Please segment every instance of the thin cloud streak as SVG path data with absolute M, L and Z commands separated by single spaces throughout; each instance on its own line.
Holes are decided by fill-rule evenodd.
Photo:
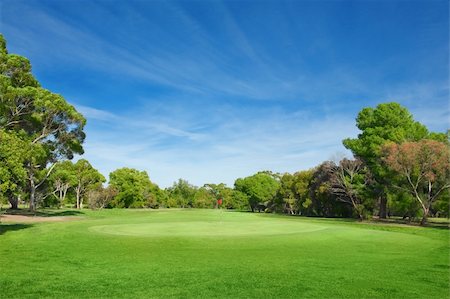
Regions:
M 163 139 L 159 145 L 158 139 L 152 138 L 153 134 L 160 134 L 161 130 L 144 122 L 135 122 L 125 117 L 114 116 L 113 119 L 120 119 L 120 130 L 115 130 L 115 134 L 109 134 L 97 129 L 86 128 L 89 136 L 86 142 L 86 156 L 97 162 L 96 166 L 106 174 L 116 168 L 125 166 L 148 170 L 155 182 L 166 187 L 179 178 L 186 178 L 199 185 L 209 182 L 225 182 L 231 186 L 236 178 L 246 176 L 260 170 L 270 170 L 282 172 L 292 172 L 313 167 L 335 152 L 345 151 L 341 144 L 342 138 L 357 134 L 352 120 L 343 120 L 338 117 L 333 119 L 304 122 L 302 118 L 294 117 L 300 113 L 296 112 L 291 114 L 266 114 L 255 117 L 218 126 L 201 138 L 188 138 L 193 143 L 188 146 L 180 146 L 179 142 L 168 146 Z M 117 144 L 117 140 L 129 140 L 131 136 L 133 141 Z M 95 121 L 102 122 L 110 120 L 99 116 Z M 238 120 L 241 112 L 233 111 Z M 185 127 L 176 131 L 186 132 Z M 95 115 L 104 115 L 97 110 Z M 146 118 L 140 115 L 141 120 Z

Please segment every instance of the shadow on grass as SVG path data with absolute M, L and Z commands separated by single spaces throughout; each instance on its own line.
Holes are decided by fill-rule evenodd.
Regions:
M 7 232 L 12 231 L 16 231 L 28 228 L 34 226 L 31 224 L 10 224 L 0 223 L 0 235 L 4 234 Z
M 84 212 L 77 210 L 42 210 L 32 211 L 24 209 L 8 209 L 7 211 L 6 209 L 6 214 L 11 215 L 31 216 L 50 217 L 54 217 L 73 216 L 80 216 L 85 214 Z

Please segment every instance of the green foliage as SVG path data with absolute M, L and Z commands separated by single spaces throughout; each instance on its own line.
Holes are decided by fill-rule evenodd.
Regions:
M 413 117 L 408 110 L 396 102 L 379 104 L 376 108 L 364 108 L 358 115 L 356 121 L 356 125 L 361 131 L 357 139 L 345 139 L 343 142 L 344 146 L 352 151 L 355 156 L 360 158 L 366 163 L 373 174 L 378 177 L 384 175 L 383 168 L 380 163 L 381 147 L 388 141 L 392 141 L 398 143 L 408 140 L 419 140 L 425 138 L 429 133 L 425 126 L 418 122 L 414 121 Z
M 111 202 L 111 207 L 124 208 L 137 208 L 150 207 L 157 208 L 163 199 L 165 199 L 165 194 L 160 188 L 151 182 L 147 173 L 147 172 L 129 168 L 121 168 L 110 173 L 109 178 L 109 184 L 117 190 L 117 194 Z
M 207 188 L 203 187 L 202 187 L 198 189 L 197 189 L 194 196 L 193 204 L 192 204 L 194 208 L 214 208 L 216 205 L 216 198 Z
M 77 202 L 77 208 L 82 208 L 84 198 L 88 191 L 99 187 L 102 183 L 106 181 L 103 175 L 96 170 L 88 161 L 84 159 L 79 159 L 73 166 L 73 172 L 74 184 L 73 186 L 75 190 Z
M 235 189 L 243 193 L 248 197 L 248 201 L 251 209 L 253 212 L 256 209 L 261 210 L 260 206 L 265 206 L 273 199 L 277 192 L 280 186 L 280 182 L 272 175 L 266 172 L 260 172 L 256 174 L 245 178 L 240 178 L 235 181 Z
M 238 190 L 233 190 L 231 194 L 230 204 L 225 203 L 225 207 L 230 208 L 230 206 L 234 209 L 244 210 L 248 209 L 249 205 L 249 197 L 244 193 Z
M 280 188 L 279 188 L 271 206 L 271 209 L 276 211 L 283 212 L 290 214 L 301 214 L 309 205 L 311 201 L 309 198 L 309 187 L 314 170 L 298 171 L 294 175 L 287 173 L 281 176 L 280 181 Z
M 171 205 L 173 206 L 174 203 L 176 203 L 175 206 L 183 208 L 192 207 L 194 206 L 195 196 L 198 188 L 190 184 L 187 180 L 180 179 L 176 182 L 174 182 L 173 186 L 167 189 L 168 194 L 171 199 Z
M 447 189 L 440 195 L 432 205 L 431 208 L 431 212 L 433 216 L 450 218 L 450 190 L 448 189 Z
M 222 183 L 218 184 L 205 184 L 204 188 L 206 188 L 213 196 L 215 200 L 221 199 L 223 200 L 222 207 L 229 209 L 235 209 L 240 210 L 247 209 L 248 205 L 248 198 L 241 192 L 228 187 L 225 184 Z
M 26 177 L 26 172 L 24 165 L 28 154 L 27 149 L 27 144 L 14 132 L 10 132 L 0 129 L 0 195 L 9 200 L 14 207 L 18 207 L 16 202 L 18 194 L 22 191 Z
M 419 216 L 420 206 L 416 199 L 408 192 L 395 190 L 388 193 L 388 199 L 389 209 L 390 214 L 400 216 L 404 219 L 413 220 L 414 218 Z

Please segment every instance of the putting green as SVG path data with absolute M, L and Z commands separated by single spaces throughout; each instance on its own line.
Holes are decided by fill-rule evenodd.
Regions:
M 90 231 L 107 234 L 130 236 L 165 237 L 200 236 L 229 236 L 231 237 L 257 235 L 270 235 L 299 234 L 318 231 L 328 228 L 323 225 L 308 224 L 297 222 L 293 222 L 288 226 L 285 221 L 276 221 L 256 221 L 248 223 L 236 222 L 197 221 L 181 222 L 149 223 L 108 225 L 94 226 L 89 228 Z

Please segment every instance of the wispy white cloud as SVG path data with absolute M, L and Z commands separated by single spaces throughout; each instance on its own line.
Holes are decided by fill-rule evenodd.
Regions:
M 105 110 L 98 109 L 82 105 L 76 104 L 78 105 L 75 105 L 77 110 L 85 116 L 83 117 L 94 120 L 109 121 L 116 121 L 120 119 L 120 117 L 112 113 Z
M 75 106 L 79 112 L 80 112 L 88 119 L 95 121 L 107 122 L 111 130 L 121 131 L 127 134 L 138 131 L 143 132 L 148 132 L 154 134 L 158 134 L 169 135 L 175 137 L 184 137 L 193 140 L 199 140 L 205 135 L 198 133 L 192 132 L 175 127 L 174 127 L 160 119 L 155 121 L 141 115 L 129 116 L 118 115 L 111 112 L 82 105 L 76 104 Z
M 113 117 L 121 120 L 119 127 L 110 132 L 98 129 L 102 126 L 92 126 L 87 128 L 88 138 L 86 142 L 86 157 L 96 162 L 95 166 L 102 170 L 105 175 L 116 168 L 126 166 L 147 170 L 155 182 L 163 186 L 168 186 L 177 179 L 181 177 L 189 179 L 193 183 L 199 185 L 209 182 L 225 182 L 231 186 L 236 178 L 246 176 L 260 170 L 271 170 L 281 172 L 292 172 L 312 167 L 329 158 L 332 154 L 345 151 L 341 143 L 343 138 L 357 135 L 352 120 L 346 120 L 338 115 L 317 120 L 312 120 L 302 112 L 285 113 L 261 109 L 258 115 L 244 117 L 245 112 L 232 108 L 226 112 L 227 121 L 209 130 L 207 134 L 200 134 L 201 138 L 187 133 L 177 134 L 181 132 L 188 132 L 189 128 L 181 127 L 174 132 L 147 125 L 145 121 L 136 122 L 124 116 Z M 163 133 L 178 138 L 188 138 L 189 144 L 181 142 L 170 142 L 157 136 Z M 141 112 L 134 118 L 145 119 L 145 112 Z M 178 125 L 184 122 L 185 117 L 181 114 L 176 117 L 180 120 Z M 110 120 L 101 117 L 92 121 L 103 122 Z M 232 120 L 229 115 L 235 115 Z

